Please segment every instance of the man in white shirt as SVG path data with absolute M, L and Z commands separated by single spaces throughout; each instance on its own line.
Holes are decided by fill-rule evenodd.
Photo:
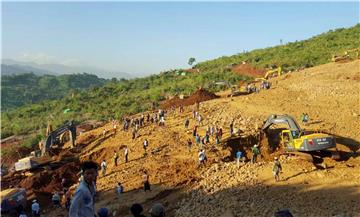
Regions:
M 129 151 L 127 147 L 126 147 L 124 152 L 125 156 L 125 163 L 129 162 L 128 161 L 128 155 Z
M 105 176 L 106 175 L 106 171 L 107 165 L 105 160 L 103 160 L 101 164 L 102 174 L 102 176 Z
M 146 139 L 145 138 L 143 146 L 144 150 L 144 157 L 146 154 L 146 150 L 149 144 L 148 140 Z

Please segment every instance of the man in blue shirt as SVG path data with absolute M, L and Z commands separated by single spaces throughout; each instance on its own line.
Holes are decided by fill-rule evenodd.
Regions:
M 199 135 L 200 134 L 196 134 L 196 136 L 195 140 L 197 145 L 199 145 L 201 141 L 201 139 Z
M 237 166 L 239 169 L 240 164 L 240 160 L 242 157 L 243 154 L 239 149 L 236 153 Z
M 33 216 L 35 217 L 39 217 L 40 215 L 40 209 L 39 202 L 38 204 L 36 199 L 34 199 L 31 207 Z
M 83 172 L 83 179 L 80 183 L 71 202 L 69 213 L 69 217 L 90 217 L 95 216 L 94 206 L 95 188 L 94 184 L 96 180 L 98 173 L 98 166 L 95 162 L 91 161 L 87 161 L 82 164 L 81 168 Z

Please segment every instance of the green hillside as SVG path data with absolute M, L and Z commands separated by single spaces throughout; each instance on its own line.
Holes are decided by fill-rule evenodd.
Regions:
M 244 79 L 249 79 L 230 72 L 222 73 L 198 73 L 192 74 L 188 72 L 186 76 L 181 75 L 182 71 L 171 71 L 147 77 L 128 80 L 123 79 L 119 81 L 113 80 L 102 87 L 95 87 L 88 91 L 76 92 L 67 95 L 60 100 L 47 100 L 36 104 L 26 105 L 14 110 L 1 113 L 2 123 L 1 130 L 2 138 L 15 134 L 22 134 L 45 128 L 49 119 L 54 125 L 59 125 L 70 119 L 80 121 L 90 119 L 98 119 L 119 118 L 125 114 L 135 113 L 149 109 L 153 102 L 158 103 L 166 98 L 167 95 L 172 95 L 181 93 L 185 93 L 189 94 L 198 88 L 198 86 L 213 80 L 221 80 L 225 79 L 234 82 Z
M 306 68 L 326 63 L 330 61 L 332 55 L 341 55 L 347 50 L 360 47 L 360 24 L 350 28 L 342 28 L 335 30 L 331 30 L 326 33 L 321 34 L 306 40 L 293 42 L 283 45 L 263 49 L 259 49 L 231 56 L 226 56 L 200 63 L 194 66 L 202 71 L 213 71 L 226 70 L 227 66 L 231 64 L 236 64 L 245 61 L 258 68 L 269 68 L 272 66 L 282 66 L 286 71 L 302 68 Z
M 19 107 L 26 104 L 38 103 L 44 100 L 50 100 L 59 99 L 73 91 L 81 91 L 89 88 L 101 86 L 105 84 L 106 80 L 98 77 L 95 75 L 83 73 L 84 74 L 75 74 L 55 76 L 53 75 L 45 75 L 39 76 L 32 73 L 25 73 L 27 74 L 7 75 L 3 75 L 1 78 L 1 108 L 2 112 Z
M 309 67 L 329 62 L 333 54 L 340 54 L 349 49 L 360 47 L 360 25 L 355 26 L 347 29 L 340 29 L 322 34 L 307 40 L 291 43 L 281 46 L 255 50 L 228 57 L 224 57 L 199 63 L 194 67 L 200 69 L 200 73 L 189 73 L 184 76 L 175 71 L 169 71 L 147 77 L 128 80 L 112 81 L 101 87 L 97 87 L 85 92 L 77 92 L 73 94 L 68 94 L 60 100 L 43 101 L 39 103 L 30 105 L 26 105 L 11 111 L 1 113 L 2 123 L 1 130 L 2 138 L 14 134 L 27 133 L 38 130 L 43 130 L 46 126 L 47 121 L 51 120 L 53 124 L 59 125 L 67 120 L 72 119 L 79 121 L 90 119 L 100 119 L 119 118 L 126 114 L 136 113 L 149 109 L 152 102 L 158 103 L 168 95 L 180 94 L 181 93 L 188 94 L 197 89 L 198 86 L 207 84 L 208 82 L 216 80 L 228 80 L 233 83 L 243 79 L 250 79 L 233 73 L 228 69 L 227 65 L 246 61 L 259 68 L 266 68 L 272 65 L 281 66 L 286 70 L 291 70 L 303 67 Z M 71 112 L 63 112 L 66 110 Z

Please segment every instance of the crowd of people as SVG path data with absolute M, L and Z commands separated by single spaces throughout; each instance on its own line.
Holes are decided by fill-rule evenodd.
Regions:
M 94 203 L 96 196 L 96 180 L 98 176 L 99 168 L 102 176 L 107 176 L 107 163 L 104 158 L 99 167 L 97 163 L 90 161 L 83 162 L 81 166 L 81 175 L 78 186 L 72 197 L 69 189 L 65 187 L 66 179 L 62 180 L 63 192 L 63 201 L 61 198 L 61 192 L 54 192 L 52 199 L 54 207 L 62 207 L 62 203 L 68 211 L 70 217 L 83 217 L 92 216 L 105 217 L 109 216 L 109 210 L 106 208 L 102 208 L 95 212 L 94 207 Z M 206 166 L 207 159 L 206 150 L 210 144 L 217 145 L 221 144 L 223 136 L 223 129 L 216 124 L 205 126 L 203 122 L 204 118 L 199 111 L 194 109 L 192 112 L 192 116 L 194 123 L 191 135 L 193 135 L 186 140 L 189 153 L 191 153 L 195 143 L 198 150 L 198 155 L 199 167 Z M 140 129 L 148 124 L 154 124 L 161 127 L 165 126 L 165 118 L 168 111 L 160 109 L 158 112 L 143 114 L 137 118 L 123 118 L 123 131 L 127 132 L 131 129 L 132 135 L 132 139 L 138 138 Z M 282 171 L 282 167 L 278 158 L 275 156 L 272 171 L 276 182 L 280 180 L 280 174 Z M 151 216 L 165 216 L 165 209 L 162 204 L 157 203 L 152 206 L 150 212 Z M 247 161 L 245 151 L 239 148 L 235 153 L 236 164 L 238 168 Z M 134 217 L 146 216 L 143 213 L 144 210 L 141 204 L 136 203 L 131 206 L 130 211 Z M 144 192 L 151 191 L 151 187 L 149 179 L 149 175 L 147 171 L 143 169 L 142 179 Z M 249 161 L 254 164 L 256 163 L 259 155 L 261 154 L 259 145 L 255 144 L 251 149 L 251 158 Z M 34 217 L 40 216 L 40 205 L 36 199 L 32 202 L 31 210 Z M 115 191 L 117 198 L 121 198 L 125 191 L 124 186 L 120 182 L 115 186 Z M 239 132 L 235 132 L 234 121 L 230 121 L 229 130 L 230 137 Z M 129 148 L 124 145 L 124 163 L 129 162 Z M 149 146 L 149 142 L 146 137 L 143 141 L 144 158 L 147 154 L 147 150 Z M 119 154 L 114 150 L 113 161 L 115 167 L 119 165 Z M 189 130 L 191 121 L 190 117 L 186 117 L 184 124 L 185 130 Z M 117 122 L 113 120 L 113 128 L 114 134 L 117 134 Z M 205 131 L 204 135 L 200 137 L 199 128 L 200 126 L 204 127 Z M 304 123 L 308 120 L 308 115 L 303 113 L 301 117 Z M 26 214 L 22 212 L 19 217 L 26 217 Z M 179 111 L 180 113 L 184 112 L 184 108 L 181 107 Z M 105 137 L 107 133 L 105 129 L 103 133 Z

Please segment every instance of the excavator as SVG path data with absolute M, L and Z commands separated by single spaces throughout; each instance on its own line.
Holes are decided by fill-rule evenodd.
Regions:
M 208 88 L 215 86 L 225 86 L 230 89 L 231 89 L 231 95 L 228 96 L 233 96 L 242 95 L 241 91 L 237 85 L 233 85 L 228 81 L 223 80 L 221 81 L 215 81 L 211 82 L 207 85 L 207 89 Z
M 340 157 L 336 149 L 336 142 L 334 137 L 330 135 L 323 133 L 315 133 L 307 132 L 301 129 L 301 128 L 294 118 L 289 115 L 277 115 L 271 114 L 265 122 L 262 128 L 263 132 L 267 130 L 274 124 L 286 124 L 289 128 L 281 131 L 281 144 L 285 149 L 286 151 L 291 152 L 304 158 L 309 161 L 313 161 L 312 153 L 325 150 L 331 152 L 333 159 L 339 159 Z
M 265 81 L 269 79 L 269 77 L 272 77 L 274 75 L 281 76 L 283 71 L 282 72 L 282 67 L 278 67 L 278 68 L 270 70 L 266 72 L 264 77 L 260 78 L 255 78 L 255 81 Z
M 64 133 L 69 131 L 70 133 L 70 139 L 72 143 L 72 147 L 76 146 L 75 145 L 76 135 L 76 128 L 75 124 L 71 121 L 66 124 L 49 133 L 49 134 L 45 140 L 46 141 L 39 143 L 41 144 L 45 143 L 44 145 L 40 145 L 40 151 L 42 152 L 38 156 L 34 150 L 33 155 L 17 160 L 19 161 L 15 163 L 15 171 L 22 171 L 31 169 L 35 169 L 52 163 L 52 159 L 49 155 L 54 144 L 55 145 L 60 145 L 59 137 Z
M 52 145 L 54 144 L 58 144 L 59 142 L 58 136 L 59 137 L 64 133 L 68 131 L 70 132 L 70 139 L 72 143 L 72 147 L 76 146 L 75 145 L 76 137 L 76 128 L 75 124 L 71 121 L 66 124 L 51 132 L 49 134 L 45 141 L 45 145 L 42 147 L 41 152 L 42 156 L 46 155 L 51 148 Z

